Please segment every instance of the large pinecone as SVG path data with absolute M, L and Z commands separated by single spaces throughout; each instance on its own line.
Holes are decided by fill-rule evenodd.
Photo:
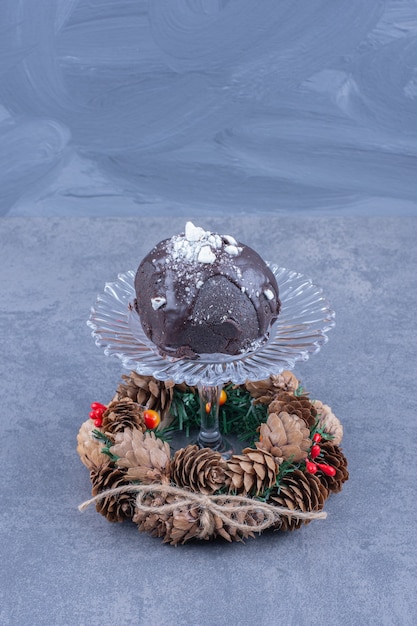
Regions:
M 268 412 L 278 414 L 281 412 L 285 412 L 290 414 L 294 414 L 301 418 L 309 428 L 314 425 L 317 417 L 317 412 L 313 404 L 307 396 L 295 396 L 294 394 L 283 391 L 278 393 L 271 402 L 268 408 Z
M 303 472 L 300 470 L 296 470 L 290 474 L 285 475 L 282 479 L 278 487 L 274 488 L 270 495 L 270 503 L 293 510 L 299 510 L 304 512 L 319 511 L 323 509 L 324 503 L 328 495 L 327 489 L 315 475 Z M 304 520 L 284 514 L 276 525 L 282 531 L 299 529 L 301 525 L 309 523 L 310 520 Z
M 92 432 L 95 427 L 92 419 L 87 419 L 81 426 L 77 436 L 77 451 L 83 464 L 90 470 L 95 467 L 98 467 L 107 463 L 109 459 L 109 457 L 101 452 L 103 445 L 100 441 L 93 437 Z
M 111 453 L 120 458 L 115 462 L 118 467 L 127 469 L 126 477 L 130 480 L 137 480 L 145 484 L 150 484 L 154 482 L 159 482 L 168 483 L 170 479 L 170 451 L 169 444 L 155 437 L 153 432 L 142 433 L 141 431 L 134 429 L 127 429 L 120 433 L 115 434 L 115 445 L 110 448 Z
M 299 387 L 299 381 L 291 371 L 284 371 L 278 375 L 272 375 L 268 378 L 264 380 L 249 382 L 245 383 L 245 387 L 247 390 L 256 401 L 263 404 L 269 404 L 272 398 L 282 391 L 287 392 L 293 392 Z
M 255 495 L 263 492 L 274 484 L 277 472 L 277 467 L 273 456 L 266 450 L 259 449 L 245 448 L 240 455 L 234 455 L 227 461 L 226 476 L 226 483 L 229 487 L 229 491 L 244 495 L 250 494 Z
M 255 443 L 257 448 L 270 452 L 279 465 L 285 460 L 291 460 L 295 463 L 300 461 L 306 458 L 311 445 L 310 432 L 301 418 L 294 414 L 290 414 L 286 412 L 280 412 L 279 414 L 271 413 L 268 417 L 267 422 L 260 425 L 260 441 Z
M 241 509 L 240 504 L 230 500 L 225 502 L 230 511 L 224 514 L 230 518 L 230 524 L 223 520 L 216 514 L 207 513 L 210 523 L 208 528 L 203 529 L 201 522 L 202 511 L 197 504 L 187 504 L 179 505 L 178 509 L 165 513 L 146 513 L 137 508 L 133 521 L 138 524 L 139 530 L 150 533 L 154 537 L 163 538 L 164 543 L 168 543 L 172 545 L 183 544 L 194 538 L 210 540 L 220 536 L 230 542 L 243 540 L 254 536 L 257 526 L 265 521 L 264 513 L 257 511 L 249 513 Z M 143 498 L 143 504 L 147 506 L 161 506 L 179 501 L 179 496 L 170 494 L 159 494 L 155 496 L 149 494 Z M 240 529 L 233 526 L 233 520 L 248 526 L 244 529 Z
M 314 407 L 317 411 L 318 427 L 322 429 L 333 437 L 332 443 L 338 446 L 341 442 L 343 437 L 343 427 L 340 421 L 334 414 L 329 406 L 315 399 L 314 403 Z
M 129 492 L 106 496 L 99 500 L 96 504 L 96 510 L 111 522 L 121 522 L 132 519 L 134 513 L 136 496 Z M 95 496 L 104 491 L 131 484 L 126 477 L 126 472 L 118 468 L 116 468 L 110 463 L 91 469 L 90 476 L 92 483 L 92 495 Z
M 188 488 L 196 492 L 200 492 L 204 494 L 212 494 L 223 486 L 225 482 L 225 471 L 227 466 L 220 453 L 207 448 L 200 449 L 197 445 L 191 445 L 177 451 L 172 461 L 172 479 L 178 486 Z
M 335 476 L 328 476 L 320 471 L 316 474 L 320 479 L 322 483 L 330 492 L 337 493 L 341 491 L 343 483 L 349 479 L 349 473 L 347 467 L 347 460 L 339 446 L 335 445 L 332 441 L 324 441 L 320 443 L 321 453 L 317 460 L 320 463 L 324 463 L 335 468 L 336 472 Z
M 157 380 L 151 376 L 140 375 L 132 370 L 129 375 L 122 375 L 123 383 L 120 383 L 117 389 L 118 400 L 128 397 L 144 408 L 155 410 L 160 414 L 162 422 L 164 422 L 163 427 L 168 425 L 167 419 L 170 407 L 172 402 L 175 384 L 173 380 L 163 381 Z

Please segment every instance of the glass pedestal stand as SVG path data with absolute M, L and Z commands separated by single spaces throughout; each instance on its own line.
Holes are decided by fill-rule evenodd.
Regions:
M 278 319 L 271 330 L 269 340 L 253 351 L 234 356 L 220 354 L 202 355 L 195 360 L 179 359 L 160 355 L 155 346 L 144 334 L 139 317 L 133 305 L 135 297 L 134 283 L 135 271 L 120 273 L 117 280 L 106 284 L 103 293 L 98 296 L 87 323 L 92 330 L 92 335 L 97 345 L 103 348 L 106 355 L 118 357 L 126 369 L 161 380 L 172 380 L 177 384 L 184 383 L 198 387 L 200 396 L 201 428 L 197 439 L 198 445 L 218 450 L 226 456 L 230 447 L 224 442 L 219 429 L 219 399 L 222 385 L 229 382 L 240 385 L 247 381 L 261 380 L 294 368 L 296 361 L 306 360 L 327 342 L 327 332 L 335 325 L 334 314 L 321 289 L 305 276 L 269 263 L 279 286 L 282 308 Z

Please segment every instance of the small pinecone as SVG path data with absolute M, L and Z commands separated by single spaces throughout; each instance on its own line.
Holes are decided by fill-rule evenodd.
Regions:
M 126 475 L 129 480 L 138 480 L 145 484 L 150 484 L 154 482 L 163 482 L 168 483 L 170 479 L 170 451 L 169 444 L 155 437 L 153 432 L 142 433 L 139 429 L 127 429 L 120 433 L 115 434 L 115 445 L 110 448 L 111 453 L 119 457 L 115 463 L 120 468 L 125 468 L 127 471 Z
M 299 381 L 291 371 L 283 371 L 280 375 L 273 375 L 264 380 L 245 383 L 245 388 L 258 403 L 269 404 L 272 398 L 276 396 L 280 391 L 293 392 L 296 390 L 299 385 Z
M 135 402 L 129 398 L 125 398 L 119 401 L 111 401 L 103 415 L 102 428 L 106 435 L 113 439 L 116 433 L 122 432 L 126 429 L 136 429 L 144 433 L 146 427 L 143 418 L 143 409 Z
M 309 427 L 313 426 L 316 422 L 317 412 L 314 405 L 307 396 L 295 396 L 294 394 L 286 392 L 279 392 L 273 399 L 268 408 L 268 412 L 278 414 L 281 412 L 286 412 L 290 414 L 294 414 L 301 418 L 306 424 Z
M 285 460 L 291 460 L 295 463 L 305 459 L 311 446 L 310 432 L 301 418 L 294 414 L 290 414 L 286 412 L 280 412 L 279 414 L 273 413 L 269 415 L 266 423 L 261 424 L 260 429 L 260 441 L 255 443 L 257 448 L 268 451 L 274 458 L 279 465 Z
M 273 485 L 275 481 L 277 472 L 277 467 L 273 456 L 266 450 L 259 449 L 245 448 L 240 455 L 234 455 L 227 461 L 226 476 L 226 484 L 229 488 L 229 492 L 245 495 L 249 494 L 254 495 L 261 493 Z
M 163 381 L 157 380 L 151 376 L 140 375 L 132 370 L 129 375 L 121 375 L 125 383 L 120 383 L 117 389 L 117 396 L 119 400 L 128 397 L 138 404 L 147 409 L 156 410 L 160 415 L 162 421 L 168 416 L 169 410 L 172 402 L 175 384 L 173 380 Z
M 92 435 L 92 431 L 96 428 L 94 425 L 93 420 L 89 419 L 81 425 L 81 426 L 77 436 L 77 451 L 83 464 L 90 470 L 94 467 L 98 467 L 107 463 L 109 457 L 101 452 L 103 444 Z
M 135 509 L 135 494 L 128 492 L 104 497 L 96 503 L 96 510 L 111 522 L 121 522 L 132 519 Z M 104 491 L 131 484 L 126 478 L 126 473 L 118 468 L 115 468 L 112 464 L 108 463 L 106 465 L 91 469 L 90 476 L 92 483 L 92 495 L 95 496 Z
M 280 483 L 279 487 L 274 488 L 270 495 L 270 500 L 273 504 L 293 510 L 299 510 L 304 512 L 319 511 L 323 509 L 324 503 L 328 496 L 328 492 L 326 488 L 315 475 L 303 472 L 297 469 L 293 472 L 284 476 Z M 275 527 L 284 531 L 297 529 L 311 520 L 302 520 L 296 517 L 282 515 Z
M 191 445 L 177 451 L 172 461 L 172 479 L 178 486 L 188 488 L 195 492 L 200 492 L 206 495 L 214 493 L 224 485 L 225 481 L 225 471 L 227 466 L 220 453 L 207 448 L 200 449 L 197 445 Z
M 322 483 L 330 492 L 337 493 L 341 491 L 343 483 L 349 479 L 349 473 L 347 467 L 347 460 L 340 448 L 331 441 L 324 441 L 320 443 L 321 453 L 317 461 L 321 463 L 322 462 L 335 468 L 336 472 L 335 476 L 328 476 L 319 471 L 316 475 Z
M 318 423 L 319 428 L 321 428 L 327 433 L 333 436 L 332 443 L 339 446 L 343 438 L 343 427 L 340 421 L 334 414 L 329 406 L 315 399 L 314 403 L 314 407 L 317 411 Z
M 163 538 L 164 543 L 168 543 L 172 545 L 183 544 L 193 538 L 200 536 L 199 509 L 194 505 L 185 504 L 179 506 L 176 510 L 165 513 L 148 513 L 137 509 L 133 519 L 140 531 L 149 533 L 154 537 Z M 167 494 L 160 493 L 155 496 L 151 494 L 145 496 L 141 502 L 146 506 L 152 506 L 157 507 L 175 503 L 180 499 L 177 495 Z

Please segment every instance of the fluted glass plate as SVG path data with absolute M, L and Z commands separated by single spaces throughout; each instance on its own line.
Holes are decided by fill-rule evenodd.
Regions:
M 134 283 L 135 271 L 129 271 L 119 274 L 116 281 L 106 283 L 103 293 L 98 296 L 87 323 L 91 329 L 96 345 L 103 347 L 106 355 L 118 357 L 126 369 L 133 370 L 143 375 L 150 375 L 160 380 L 173 379 L 177 384 L 184 382 L 189 385 L 220 385 L 230 381 L 236 384 L 241 384 L 248 380 L 262 380 L 273 374 L 278 374 L 285 369 L 293 369 L 297 361 L 306 360 L 327 342 L 327 333 L 335 324 L 335 315 L 321 289 L 306 276 L 273 264 L 269 264 L 277 280 L 282 306 L 281 312 L 270 333 L 269 340 L 255 350 L 234 357 L 222 354 L 202 355 L 196 360 L 161 357 L 155 345 L 146 337 L 133 304 L 135 297 Z

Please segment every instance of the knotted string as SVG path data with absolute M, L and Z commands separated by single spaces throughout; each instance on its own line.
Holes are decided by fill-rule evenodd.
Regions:
M 208 495 L 192 492 L 172 485 L 156 484 L 147 485 L 132 484 L 110 489 L 102 492 L 81 504 L 78 509 L 83 512 L 88 506 L 105 498 L 129 492 L 137 493 L 136 508 L 143 513 L 163 514 L 178 512 L 191 505 L 200 510 L 200 530 L 199 537 L 206 537 L 213 533 L 215 525 L 214 516 L 219 518 L 230 527 L 242 531 L 252 531 L 261 532 L 276 523 L 283 516 L 296 518 L 302 520 L 326 519 L 327 515 L 325 511 L 315 511 L 305 512 L 272 505 L 243 496 L 233 495 Z M 174 502 L 158 505 L 144 505 L 143 500 L 147 494 L 159 494 L 165 497 L 170 495 L 179 497 Z M 263 514 L 263 521 L 255 521 L 252 517 L 252 523 L 240 522 L 232 515 L 242 511 L 246 517 L 250 514 Z

